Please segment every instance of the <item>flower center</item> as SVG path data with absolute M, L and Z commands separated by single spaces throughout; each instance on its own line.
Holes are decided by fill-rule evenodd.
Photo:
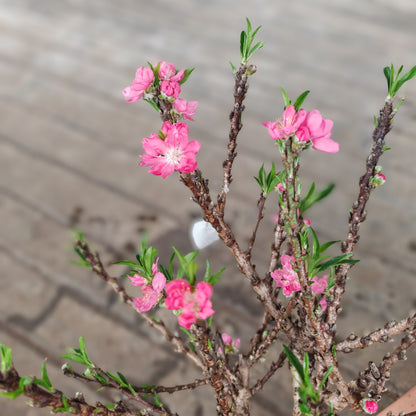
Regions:
M 182 151 L 180 148 L 172 147 L 174 148 L 170 148 L 166 153 L 165 156 L 168 162 L 172 164 L 175 164 L 179 163 L 183 155 Z

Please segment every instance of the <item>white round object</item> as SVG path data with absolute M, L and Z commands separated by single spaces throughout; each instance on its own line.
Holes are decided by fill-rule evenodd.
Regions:
M 203 220 L 197 220 L 193 225 L 191 229 L 191 238 L 194 244 L 198 249 L 202 249 L 210 245 L 219 239 L 218 235 L 216 231 L 211 224 Z

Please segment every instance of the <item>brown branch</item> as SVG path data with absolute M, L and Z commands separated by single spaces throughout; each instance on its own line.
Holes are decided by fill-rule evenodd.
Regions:
M 137 410 L 130 410 L 123 402 L 119 401 L 115 409 L 110 410 L 100 403 L 93 406 L 85 402 L 81 394 L 79 397 L 74 398 L 64 397 L 71 410 L 67 413 L 83 416 L 89 416 L 97 414 L 105 416 L 138 416 Z M 24 396 L 30 399 L 30 405 L 37 408 L 50 407 L 54 411 L 65 407 L 63 400 L 64 394 L 59 390 L 49 391 L 35 384 L 24 387 Z M 9 392 L 16 391 L 19 387 L 20 376 L 14 367 L 3 373 L 0 371 L 0 389 Z
M 204 385 L 208 384 L 210 382 L 205 378 L 203 379 L 196 379 L 194 382 L 181 385 L 169 386 L 162 386 L 156 385 L 145 387 L 132 385 L 133 390 L 139 393 L 148 393 L 152 394 L 157 393 L 165 393 L 172 394 L 178 391 L 191 390 Z M 82 381 L 86 383 L 99 383 L 102 387 L 113 388 L 120 390 L 117 386 L 105 384 L 100 383 L 99 380 L 90 378 L 83 375 L 74 371 L 70 371 L 64 370 L 64 374 L 75 379 Z M 105 373 L 104 378 L 109 379 Z M 123 393 L 125 388 L 122 389 Z M 100 373 L 102 375 L 102 369 Z
M 404 319 L 398 322 L 392 321 L 388 323 L 382 328 L 374 331 L 368 335 L 363 337 L 359 337 L 359 338 L 352 334 L 345 340 L 336 344 L 335 349 L 346 353 L 352 352 L 353 350 L 362 349 L 379 342 L 386 342 L 390 338 L 411 328 L 416 325 L 416 313 L 412 316 Z
M 286 238 L 286 234 L 285 229 L 282 213 L 282 208 L 280 204 L 279 205 L 278 220 L 275 227 L 274 232 L 274 241 L 272 247 L 269 269 L 269 273 L 273 272 L 276 268 L 280 255 L 280 250 L 282 245 Z
M 137 312 L 133 298 L 127 294 L 124 288 L 122 288 L 117 280 L 109 275 L 105 269 L 101 261 L 98 253 L 92 253 L 86 243 L 79 240 L 75 245 L 75 246 L 82 254 L 96 275 L 103 279 L 114 291 L 121 299 L 126 304 Z M 187 346 L 184 343 L 181 338 L 174 335 L 166 326 L 162 320 L 155 321 L 147 313 L 139 313 L 149 325 L 157 330 L 175 347 L 175 351 L 183 353 L 200 368 L 204 369 L 204 365 L 198 355 Z
M 248 247 L 245 253 L 247 259 L 251 259 L 251 252 L 255 241 L 258 228 L 260 223 L 264 216 L 264 207 L 267 196 L 262 190 L 260 197 L 257 203 L 257 217 L 254 229 L 251 237 L 249 241 Z
M 365 209 L 372 189 L 371 183 L 371 179 L 375 172 L 375 167 L 377 166 L 379 159 L 383 153 L 383 149 L 385 145 L 385 137 L 391 129 L 392 120 L 395 114 L 393 110 L 393 103 L 391 99 L 387 99 L 381 111 L 377 121 L 377 125 L 373 132 L 373 144 L 371 152 L 366 161 L 366 170 L 359 182 L 359 192 L 357 200 L 353 205 L 350 214 L 348 235 L 346 239 L 341 245 L 342 252 L 352 254 L 355 246 L 359 239 L 359 230 L 361 223 L 365 221 L 366 217 L 366 213 Z M 336 270 L 336 283 L 334 291 L 334 301 L 328 304 L 327 323 L 334 326 L 339 310 L 340 300 L 345 290 L 345 286 L 347 275 L 352 265 L 350 264 L 342 264 Z
M 402 338 L 400 345 L 394 349 L 393 353 L 387 353 L 383 358 L 382 362 L 377 366 L 374 362 L 370 362 L 368 367 L 363 371 L 361 371 L 358 378 L 349 383 L 350 390 L 360 397 L 367 391 L 369 397 L 373 397 L 377 400 L 381 400 L 381 393 L 385 391 L 385 385 L 390 378 L 392 366 L 400 360 L 407 360 L 406 353 L 412 344 L 416 343 L 416 328 L 414 327 L 406 336 Z
M 234 98 L 234 106 L 230 116 L 230 123 L 231 123 L 229 135 L 228 151 L 227 158 L 223 163 L 223 167 L 224 171 L 222 188 L 217 198 L 217 205 L 218 211 L 223 217 L 226 201 L 226 196 L 229 190 L 230 185 L 232 181 L 232 177 L 231 173 L 233 162 L 236 156 L 237 136 L 242 127 L 241 118 L 244 107 L 243 103 L 248 87 L 247 80 L 248 82 L 247 65 L 241 65 L 237 72 L 235 73 Z
M 258 391 L 262 390 L 264 386 L 267 382 L 278 369 L 282 367 L 286 358 L 286 354 L 282 351 L 277 361 L 273 362 L 270 367 L 266 374 L 260 379 L 256 382 L 256 383 L 251 389 L 251 396 L 255 395 Z

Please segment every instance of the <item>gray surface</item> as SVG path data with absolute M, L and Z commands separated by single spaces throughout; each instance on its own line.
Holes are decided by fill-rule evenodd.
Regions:
M 69 393 L 85 388 L 60 375 L 60 355 L 83 334 L 94 360 L 113 371 L 122 371 L 136 383 L 172 384 L 191 381 L 199 373 L 180 358 L 132 312 L 118 302 L 94 276 L 71 265 L 71 226 L 82 229 L 108 262 L 132 257 L 142 231 L 147 229 L 150 241 L 160 249 L 162 259 L 168 260 L 171 244 L 189 251 L 188 230 L 192 221 L 200 212 L 190 200 L 188 190 L 173 177 L 163 180 L 137 167 L 141 138 L 160 129 L 160 122 L 153 110 L 143 103 L 125 104 L 120 91 L 132 81 L 136 68 L 148 61 L 166 60 L 181 68 L 196 66 L 196 70 L 183 89 L 183 98 L 200 102 L 190 135 L 203 143 L 198 161 L 214 192 L 219 187 L 228 131 L 227 119 L 232 103 L 232 81 L 228 61 L 238 62 L 238 38 L 246 17 L 263 26 L 259 38 L 267 43 L 255 58 L 259 73 L 252 77 L 234 171 L 228 217 L 242 242 L 249 236 L 255 219 L 256 183 L 252 179 L 262 162 L 276 159 L 271 140 L 260 123 L 280 116 L 282 105 L 278 86 L 282 85 L 292 97 L 307 89 L 313 90 L 304 107 L 319 108 L 323 115 L 334 120 L 334 139 L 340 142 L 341 152 L 333 156 L 314 151 L 304 154 L 302 172 L 306 185 L 313 180 L 322 187 L 332 180 L 338 184 L 333 196 L 308 215 L 324 241 L 345 237 L 347 212 L 354 199 L 370 141 L 372 120 L 386 96 L 382 67 L 391 62 L 409 67 L 415 64 L 416 2 L 409 0 L 391 2 L 386 0 L 210 1 L 57 1 L 1 0 L 0 5 L 0 173 L 0 264 L 3 271 L 0 283 L 0 342 L 12 346 L 16 363 L 22 374 L 39 374 L 42 359 L 47 355 L 52 381 Z M 392 148 L 381 161 L 388 180 L 373 196 L 357 253 L 362 262 L 353 272 L 338 328 L 341 336 L 352 332 L 365 333 L 392 318 L 400 319 L 415 309 L 415 225 L 416 84 L 415 80 L 402 90 L 407 98 L 398 115 L 388 143 Z M 223 328 L 243 339 L 243 349 L 258 319 L 259 308 L 246 281 L 241 283 L 229 255 L 218 243 L 201 254 L 210 257 L 215 268 L 230 266 L 215 294 L 214 305 Z M 253 402 L 253 415 L 289 415 L 288 375 L 282 371 Z M 171 398 L 172 408 L 184 415 L 212 415 L 215 409 L 208 387 Z M 263 272 L 268 256 L 273 207 L 269 204 L 254 254 L 259 272 Z M 415 384 L 415 352 L 393 372 L 393 389 L 401 393 Z M 344 375 L 351 377 L 371 359 L 380 360 L 384 346 L 364 354 L 354 353 L 343 360 Z M 0 400 L 1 415 L 29 416 L 50 414 L 48 410 L 30 409 L 21 401 Z M 90 389 L 87 400 L 107 400 Z M 122 274 L 123 268 L 110 267 L 112 274 Z

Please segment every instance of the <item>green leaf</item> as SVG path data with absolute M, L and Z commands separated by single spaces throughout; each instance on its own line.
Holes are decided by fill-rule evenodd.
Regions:
M 163 404 L 160 400 L 158 396 L 156 390 L 154 393 L 154 402 L 157 407 L 162 407 L 163 405 Z
M 234 74 L 236 72 L 236 68 L 231 61 L 229 62 L 233 72 Z
M 0 392 L 0 396 L 7 397 L 13 400 L 19 396 L 24 393 L 24 390 L 19 388 L 20 389 L 14 390 L 16 391 L 6 392 Z
M 97 372 L 95 372 L 94 375 L 95 379 L 100 383 L 104 385 L 107 385 L 108 383 L 107 379 Z
M 291 102 L 287 94 L 283 88 L 281 86 L 280 89 L 281 90 L 284 101 L 284 109 L 285 109 L 292 104 L 291 103 Z
M 388 67 L 384 67 L 383 70 L 384 74 L 386 78 L 388 87 L 388 91 L 390 92 L 391 82 L 391 69 Z
M 401 78 L 399 80 L 398 77 L 403 66 L 402 66 L 397 75 L 397 79 L 394 85 L 394 93 L 393 91 L 394 96 L 395 96 L 403 84 L 413 78 L 416 74 L 416 66 L 415 66 L 406 74 Z
M 317 259 L 321 253 L 319 241 L 317 236 L 313 228 L 311 227 L 310 226 L 310 230 L 312 237 L 312 255 L 314 259 Z
M 43 362 L 42 365 L 41 375 L 42 379 L 37 379 L 33 380 L 33 384 L 35 384 L 39 385 L 48 390 L 53 392 L 55 390 L 52 385 L 48 376 L 45 362 Z
M 59 357 L 59 358 L 66 359 L 76 362 L 80 363 L 80 364 L 88 366 L 88 364 L 84 358 L 81 354 L 73 353 L 68 353 L 64 355 Z
M 349 258 L 353 255 L 350 253 L 334 257 L 330 260 L 326 262 L 319 264 L 316 269 L 318 271 L 315 273 L 319 273 L 327 269 L 332 266 L 337 266 L 343 264 L 355 264 L 359 262 L 359 260 L 353 260 Z
M 321 391 L 326 381 L 333 370 L 334 368 L 334 366 L 333 365 L 328 368 L 328 369 L 325 373 L 320 383 L 318 390 L 318 400 Z
M 310 414 L 310 410 L 308 406 L 307 405 L 302 403 L 298 403 L 299 409 L 305 414 Z
M 186 334 L 187 334 L 189 338 L 193 341 L 197 340 L 196 339 L 195 336 L 194 336 L 185 328 L 180 326 L 179 328 Z
M 314 184 L 312 184 L 305 198 L 301 200 L 299 207 L 300 211 L 300 214 L 303 215 L 303 213 L 317 202 L 323 199 L 330 194 L 335 187 L 335 184 L 330 184 L 323 190 L 319 192 L 314 193 Z M 313 188 L 312 192 L 311 193 L 312 186 Z
M 298 111 L 306 98 L 310 92 L 311 91 L 307 90 L 301 94 L 296 100 L 294 104 L 295 111 L 298 112 Z
M 54 409 L 54 412 L 72 412 L 73 410 L 74 409 L 70 406 L 69 405 L 66 399 L 64 394 L 62 394 L 62 398 L 61 398 L 63 405 L 63 407 L 59 407 Z
M 194 70 L 196 68 L 192 67 L 190 68 L 185 69 L 184 73 L 184 77 L 182 79 L 179 83 L 179 84 L 183 85 L 182 84 L 186 82 L 191 74 Z
M 333 240 L 331 241 L 330 241 L 321 245 L 320 249 L 320 253 L 321 253 L 325 252 L 328 248 L 335 244 L 339 242 L 341 240 Z
M 3 344 L 0 344 L 0 354 L 1 364 L 0 369 L 2 373 L 6 372 L 11 368 L 13 364 L 12 359 L 12 349 Z
M 384 152 L 392 149 L 390 148 L 392 147 L 386 146 L 382 148 L 383 153 Z
M 303 369 L 304 379 L 309 381 L 309 357 L 307 353 L 304 354 Z M 304 383 L 307 384 L 309 383 Z
M 147 98 L 143 98 L 143 100 L 149 104 L 150 104 L 160 115 L 161 111 L 156 102 L 152 99 Z
M 303 367 L 301 363 L 294 353 L 289 349 L 286 345 L 282 344 L 285 353 L 289 361 L 293 366 L 299 375 L 300 378 L 303 384 L 305 381 L 303 370 Z
M 80 351 L 88 366 L 90 367 L 94 367 L 93 363 L 90 360 L 87 354 L 85 344 L 85 340 L 83 336 L 82 335 L 79 339 Z
M 128 260 L 121 260 L 123 261 L 118 261 L 112 264 L 120 265 L 124 265 L 129 266 L 133 268 L 141 268 L 140 265 L 132 261 Z

